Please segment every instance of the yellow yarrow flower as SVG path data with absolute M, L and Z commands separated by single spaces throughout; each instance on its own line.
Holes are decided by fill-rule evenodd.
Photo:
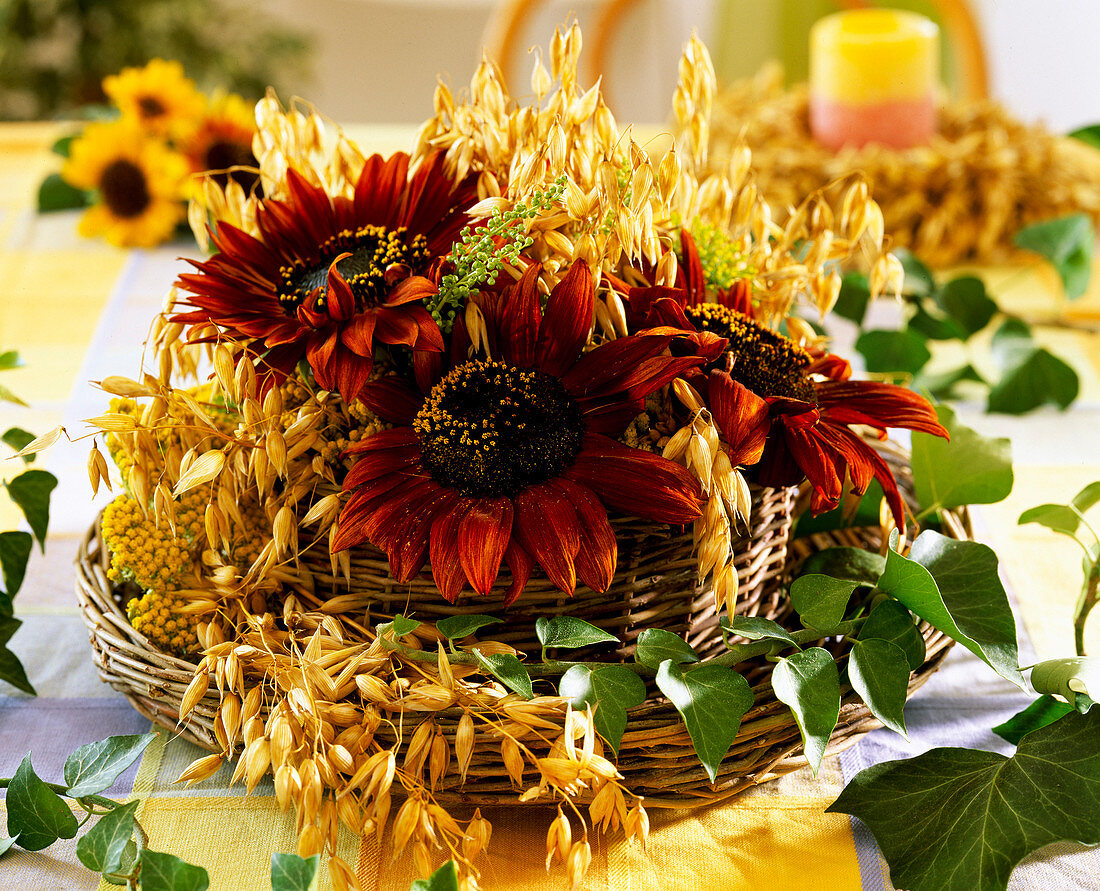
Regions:
M 192 80 L 185 76 L 183 66 L 177 61 L 154 58 L 146 66 L 125 68 L 119 74 L 107 76 L 102 83 L 104 92 L 125 118 L 131 118 L 147 130 L 165 136 L 179 136 L 191 131 L 203 114 L 205 99 Z
M 183 202 L 186 193 L 188 166 L 183 156 L 171 150 L 164 143 L 148 138 L 133 121 L 121 120 L 114 122 L 89 124 L 80 137 L 73 142 L 70 156 L 62 170 L 62 177 L 76 188 L 96 191 L 98 200 L 84 215 L 79 226 L 80 235 L 88 237 L 102 236 L 117 246 L 151 247 L 169 238 L 185 213 Z
M 127 614 L 135 630 L 144 635 L 159 649 L 181 655 L 195 650 L 198 644 L 196 630 L 198 619 L 181 611 L 184 599 L 170 592 L 148 591 L 142 597 L 131 600 L 127 607 Z

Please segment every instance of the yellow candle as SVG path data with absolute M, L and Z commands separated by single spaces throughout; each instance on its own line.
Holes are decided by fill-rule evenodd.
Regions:
M 866 9 L 837 13 L 816 21 L 810 33 L 810 126 L 815 139 L 835 150 L 844 145 L 862 146 L 873 141 L 900 149 L 926 141 L 936 129 L 935 107 L 939 64 L 938 28 L 931 20 L 914 13 L 888 9 Z

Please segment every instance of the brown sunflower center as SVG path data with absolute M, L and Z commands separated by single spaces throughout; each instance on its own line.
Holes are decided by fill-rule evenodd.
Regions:
M 140 115 L 146 119 L 151 119 L 159 117 L 166 113 L 166 108 L 159 99 L 153 96 L 146 95 L 140 97 L 137 102 Z
M 219 172 L 213 174 L 212 178 L 223 190 L 230 179 L 240 184 L 247 196 L 259 177 L 253 170 L 229 169 L 244 167 L 254 168 L 258 164 L 249 145 L 224 139 L 212 142 L 205 152 L 204 159 L 205 169 Z
M 336 268 L 348 283 L 357 301 L 357 311 L 383 302 L 392 282 L 422 270 L 430 259 L 426 238 L 421 234 L 411 235 L 405 227 L 392 230 L 380 226 L 368 225 L 355 230 L 344 230 L 326 240 L 318 249 L 321 261 L 308 265 L 302 260 L 280 269 L 283 283 L 278 299 L 289 316 L 315 291 L 320 290 L 312 309 L 322 313 L 326 304 L 326 283 L 330 265 L 340 253 L 352 254 L 338 262 Z
M 585 427 L 581 410 L 557 378 L 539 371 L 524 369 L 502 362 L 473 360 L 454 369 L 434 387 L 414 421 L 426 467 L 435 480 L 468 496 L 513 496 L 526 487 L 556 477 L 573 464 L 581 448 Z
M 814 403 L 814 390 L 805 370 L 811 362 L 811 356 L 791 340 L 759 323 L 746 315 L 719 304 L 704 303 L 684 308 L 686 315 L 698 328 L 729 339 L 728 352 L 735 358 L 730 376 L 758 395 L 764 397 L 781 396 Z
M 141 168 L 132 162 L 124 159 L 117 159 L 106 166 L 100 178 L 99 189 L 104 203 L 116 217 L 131 218 L 141 215 L 149 205 L 151 199 L 145 175 Z

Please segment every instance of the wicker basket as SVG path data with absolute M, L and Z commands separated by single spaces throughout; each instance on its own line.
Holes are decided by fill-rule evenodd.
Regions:
M 683 636 L 704 655 L 721 643 L 711 587 L 697 583 L 696 560 L 692 531 L 632 518 L 611 518 L 619 549 L 616 573 L 606 593 L 579 585 L 572 596 L 564 594 L 536 569 L 518 601 L 506 609 L 503 595 L 512 578 L 504 566 L 492 592 L 484 597 L 465 591 L 452 605 L 441 598 L 429 569 L 408 583 L 397 583 L 389 573 L 386 555 L 368 542 L 351 549 L 351 582 L 333 572 L 328 552 L 317 548 L 307 549 L 300 557 L 312 576 L 317 597 L 341 595 L 346 609 L 367 610 L 372 621 L 386 621 L 399 613 L 432 622 L 448 616 L 471 614 L 507 616 L 507 627 L 494 628 L 492 637 L 531 654 L 540 650 L 535 632 L 535 619 L 566 614 L 578 617 L 616 636 L 623 644 L 614 654 L 620 660 L 632 656 L 637 635 L 646 628 L 659 627 Z M 760 611 L 775 609 L 779 602 L 796 489 L 749 487 L 753 506 L 746 528 L 733 542 L 740 603 Z M 577 657 L 591 655 L 581 649 Z
M 632 711 L 617 763 L 628 788 L 645 797 L 647 806 L 690 807 L 721 800 L 805 765 L 799 731 L 789 710 L 775 698 L 770 685 L 771 664 L 762 660 L 738 667 L 753 687 L 756 703 L 746 716 L 713 785 L 699 764 L 687 732 L 674 707 L 660 698 L 652 686 L 648 703 Z M 78 595 L 102 680 L 124 693 L 141 715 L 202 747 L 219 750 L 212 728 L 219 702 L 217 691 L 209 692 L 180 727 L 177 708 L 194 673 L 194 664 L 156 650 L 131 627 L 106 574 L 107 559 L 95 525 L 84 538 L 76 561 Z M 662 575 L 692 573 L 685 555 L 690 551 L 691 535 L 672 535 L 649 525 L 627 526 L 618 529 L 637 528 L 639 537 L 619 556 L 630 582 L 615 580 L 631 604 L 623 609 L 605 604 L 605 627 L 630 638 L 630 630 L 656 626 L 670 616 L 669 629 L 684 631 L 703 653 L 715 645 L 717 618 L 705 605 L 711 594 L 690 584 L 687 613 L 670 607 Z M 783 541 L 738 564 L 741 581 L 752 580 L 753 596 L 739 600 L 737 613 L 788 620 L 791 606 L 780 594 L 785 571 L 818 549 L 840 545 L 881 548 L 878 529 L 848 529 L 796 539 L 787 549 L 788 516 L 775 527 L 761 517 L 763 531 Z M 457 777 L 445 778 L 438 800 L 483 805 L 516 802 L 516 794 L 493 740 L 487 737 L 475 747 L 466 784 L 459 789 Z M 392 583 L 379 596 L 379 613 L 416 609 L 418 618 L 433 618 L 465 612 L 493 613 L 494 603 L 481 597 L 450 606 L 428 601 L 419 579 L 409 591 Z M 840 715 L 828 752 L 840 751 L 879 725 L 849 686 L 844 688 Z M 911 694 L 937 669 L 953 641 L 922 622 L 927 658 L 910 679 Z M 576 616 L 575 603 L 543 588 L 541 598 L 529 610 L 529 617 L 567 611 Z M 958 539 L 971 537 L 967 515 L 962 511 L 944 516 L 944 532 Z M 461 710 L 437 712 L 435 721 L 453 746 Z M 649 540 L 672 562 L 673 571 L 665 573 L 638 548 Z M 849 649 L 841 639 L 820 641 L 841 662 Z M 905 489 L 909 473 L 897 454 L 887 453 Z M 353 564 L 381 572 L 377 560 L 357 555 Z M 780 492 L 773 497 L 789 511 L 791 492 Z M 585 617 L 591 621 L 602 616 L 590 610 Z

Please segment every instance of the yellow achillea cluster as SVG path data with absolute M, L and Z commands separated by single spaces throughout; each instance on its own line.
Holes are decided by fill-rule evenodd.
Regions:
M 194 561 L 192 548 L 202 529 L 204 507 L 210 496 L 209 487 L 200 487 L 183 495 L 177 507 L 177 522 L 175 532 L 166 524 L 158 526 L 155 516 L 144 513 L 133 498 L 125 494 L 119 496 L 105 509 L 102 521 L 103 540 L 111 555 L 108 578 L 115 583 L 131 582 L 146 593 L 128 603 L 127 613 L 133 627 L 161 649 L 182 654 L 196 647 L 195 620 L 180 611 L 182 601 L 174 592 L 178 590 L 181 578 L 191 572 Z

